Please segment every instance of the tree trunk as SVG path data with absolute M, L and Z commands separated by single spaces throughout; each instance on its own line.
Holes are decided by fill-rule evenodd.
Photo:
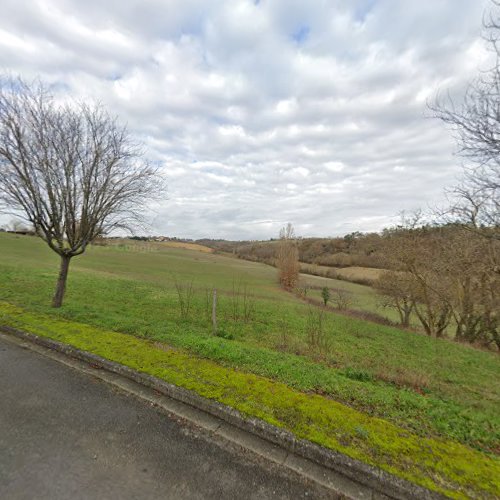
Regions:
M 410 325 L 410 320 L 411 310 L 408 310 L 408 308 L 405 308 L 403 311 L 402 326 L 406 328 L 408 328 Z
M 63 300 L 65 292 L 67 278 L 70 261 L 71 257 L 66 255 L 61 255 L 60 269 L 55 292 L 52 303 L 52 307 L 56 308 L 61 307 Z

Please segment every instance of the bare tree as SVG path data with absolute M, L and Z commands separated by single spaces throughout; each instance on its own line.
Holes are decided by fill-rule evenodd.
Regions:
M 443 336 L 449 324 L 451 316 L 451 308 L 445 293 L 448 285 L 444 282 L 442 264 L 443 247 L 447 244 L 441 231 L 431 226 L 424 225 L 420 226 L 420 213 L 410 218 L 402 218 L 402 224 L 391 230 L 386 231 L 385 246 L 384 250 L 387 256 L 387 264 L 393 271 L 385 274 L 383 279 L 379 280 L 378 287 L 386 297 L 391 299 L 393 304 L 402 316 L 401 321 L 406 323 L 405 315 L 414 311 L 428 336 Z M 396 299 L 399 304 L 399 310 L 395 303 Z
M 279 277 L 282 287 L 288 290 L 294 289 L 297 285 L 299 274 L 299 256 L 294 229 L 291 223 L 289 223 L 280 230 L 280 239 L 278 244 L 277 265 L 279 272 Z
M 143 161 L 141 149 L 131 138 L 126 128 L 122 126 L 100 106 L 76 102 L 60 104 L 41 82 L 28 83 L 20 79 L 7 77 L 0 80 L 0 207 L 9 213 L 21 216 L 34 227 L 36 232 L 61 259 L 60 270 L 52 305 L 59 308 L 62 304 L 71 257 L 84 253 L 89 243 L 98 236 L 118 228 L 128 228 L 139 221 L 141 207 L 148 198 L 159 192 L 161 184 L 156 168 Z
M 500 347 L 500 275 L 491 271 L 492 252 L 498 253 L 500 241 L 483 237 L 480 232 L 472 231 L 461 223 L 443 225 L 401 226 L 385 231 L 384 251 L 388 268 L 375 283 L 375 287 L 383 298 L 383 305 L 398 310 L 402 324 L 408 326 L 411 313 L 415 314 L 428 335 L 437 337 L 453 335 L 451 327 L 455 326 L 454 339 L 459 341 Z
M 380 304 L 382 307 L 396 310 L 400 319 L 400 324 L 404 327 L 409 327 L 412 313 L 414 308 L 414 299 L 412 287 L 413 284 L 411 276 L 406 273 L 398 271 L 386 270 L 381 273 L 379 277 L 374 283 L 374 288 L 381 297 Z
M 490 228 L 482 234 L 490 238 L 500 239 L 500 45 L 500 3 L 492 0 L 492 11 L 483 19 L 484 37 L 495 56 L 494 64 L 470 84 L 461 103 L 456 104 L 451 97 L 437 99 L 430 107 L 435 116 L 451 127 L 457 141 L 458 152 L 466 161 L 461 183 L 450 191 L 453 203 L 451 211 L 453 215 L 473 228 Z
M 331 300 L 332 300 L 333 305 L 336 309 L 345 311 L 353 306 L 353 299 L 352 295 L 348 290 L 340 289 L 335 289 Z

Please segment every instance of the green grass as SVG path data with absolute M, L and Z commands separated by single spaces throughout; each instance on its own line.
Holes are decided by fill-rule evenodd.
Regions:
M 419 436 L 452 440 L 493 456 L 500 450 L 500 420 L 498 414 L 500 396 L 498 355 L 473 349 L 465 346 L 331 313 L 326 314 L 325 329 L 329 349 L 319 353 L 307 345 L 306 320 L 309 306 L 277 287 L 275 269 L 261 264 L 183 249 L 167 248 L 148 253 L 124 248 L 95 247 L 72 261 L 65 305 L 58 311 L 48 307 L 57 275 L 58 257 L 36 238 L 0 234 L 0 300 L 15 304 L 32 313 L 49 315 L 161 342 L 217 362 L 219 366 L 236 368 L 283 383 L 296 390 L 324 395 L 370 416 L 382 418 Z M 256 312 L 249 322 L 234 317 L 235 299 L 232 292 L 245 284 L 251 292 Z M 189 318 L 181 320 L 174 280 L 185 283 L 193 281 L 195 293 Z M 218 318 L 221 337 L 212 337 L 204 290 L 217 287 L 219 299 Z M 239 295 L 239 308 L 241 314 L 243 297 Z
M 175 349 L 167 349 L 160 345 L 128 335 L 99 329 L 82 324 L 31 314 L 9 304 L 0 303 L 0 321 L 34 333 L 64 342 L 194 391 L 203 396 L 231 406 L 248 416 L 261 418 L 272 424 L 290 430 L 297 436 L 341 452 L 426 487 L 455 498 L 465 498 L 475 496 L 497 496 L 500 492 L 500 462 L 477 451 L 448 440 L 424 438 L 378 418 L 372 417 L 321 396 L 300 392 L 281 383 L 220 365 Z
M 349 309 L 364 312 L 374 313 L 387 318 L 391 321 L 398 322 L 398 317 L 397 312 L 390 309 L 381 308 L 379 305 L 379 297 L 372 287 L 349 282 L 348 281 L 329 278 L 311 275 L 302 274 L 300 282 L 302 286 L 306 285 L 313 288 L 307 291 L 307 296 L 316 300 L 320 303 L 322 302 L 321 292 L 321 288 L 326 287 L 330 289 L 330 303 L 332 303 L 337 290 L 345 291 L 351 302 Z
M 381 320 L 387 319 L 394 324 L 400 323 L 400 317 L 395 309 L 381 306 L 381 298 L 374 289 L 370 286 L 351 282 L 346 279 L 337 279 L 308 274 L 301 274 L 299 287 L 310 286 L 306 296 L 319 304 L 323 303 L 321 292 L 321 288 L 325 287 L 329 288 L 331 297 L 329 305 L 333 305 L 336 292 L 340 290 L 345 292 L 350 301 L 348 309 L 362 314 L 367 313 L 377 315 Z M 421 325 L 416 315 L 412 315 L 411 320 L 411 327 L 416 330 L 422 330 Z M 346 274 L 348 270 L 344 270 Z

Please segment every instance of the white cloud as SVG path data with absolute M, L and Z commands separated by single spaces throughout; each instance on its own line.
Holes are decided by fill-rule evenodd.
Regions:
M 270 0 L 257 3 L 249 0 L 149 0 L 111 1 L 41 0 L 30 2 L 4 0 L 0 22 L 0 68 L 30 78 L 39 75 L 66 95 L 100 100 L 127 122 L 130 130 L 144 141 L 150 158 L 163 161 L 169 186 L 168 199 L 156 208 L 151 230 L 156 233 L 190 237 L 263 238 L 277 235 L 279 227 L 290 220 L 303 235 L 331 235 L 357 230 L 378 230 L 390 222 L 397 211 L 439 202 L 443 187 L 454 182 L 459 166 L 448 131 L 426 116 L 426 102 L 439 91 L 448 89 L 458 97 L 489 56 L 480 37 L 481 17 L 487 1 L 453 0 L 410 2 L 387 0 L 328 1 Z

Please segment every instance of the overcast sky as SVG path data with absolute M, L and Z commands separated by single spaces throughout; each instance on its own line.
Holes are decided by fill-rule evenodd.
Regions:
M 148 158 L 162 161 L 168 182 L 168 199 L 153 208 L 150 233 L 193 238 L 261 239 L 277 236 L 280 227 L 291 221 L 300 236 L 340 235 L 353 231 L 376 231 L 394 222 L 396 212 L 437 204 L 443 201 L 443 187 L 454 183 L 462 161 L 453 155 L 454 145 L 450 132 L 427 115 L 426 104 L 440 89 L 460 96 L 467 82 L 487 63 L 488 53 L 480 37 L 482 14 L 488 2 L 480 0 L 219 0 L 31 0 L 2 0 L 0 19 L 0 69 L 28 78 L 39 76 L 57 92 L 81 98 L 98 99 L 127 123 L 131 132 L 145 142 Z

